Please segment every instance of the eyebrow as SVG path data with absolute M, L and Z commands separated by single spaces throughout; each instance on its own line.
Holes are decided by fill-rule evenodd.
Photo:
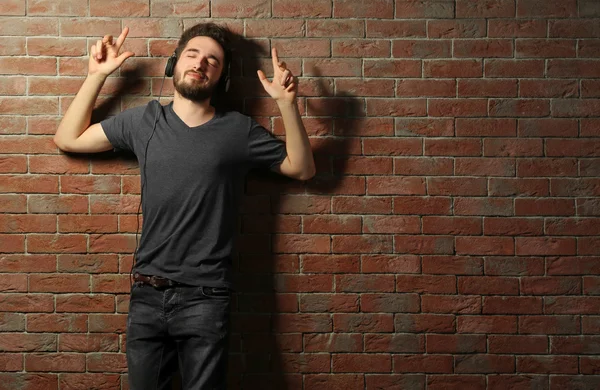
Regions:
M 199 50 L 194 48 L 189 48 L 184 51 L 184 52 L 188 52 L 191 51 L 197 53 L 199 53 Z M 214 59 L 220 64 L 220 60 L 214 55 L 210 54 L 212 55 L 208 55 L 209 58 Z

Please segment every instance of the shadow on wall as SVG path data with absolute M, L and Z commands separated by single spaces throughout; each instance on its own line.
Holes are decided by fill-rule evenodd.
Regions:
M 306 182 L 297 181 L 267 172 L 251 172 L 246 182 L 238 222 L 238 247 L 233 259 L 236 292 L 232 300 L 232 313 L 228 387 L 232 389 L 289 390 L 302 388 L 302 372 L 329 372 L 331 357 L 320 354 L 317 361 L 304 355 L 304 334 L 321 333 L 326 337 L 334 330 L 327 297 L 304 293 L 333 293 L 333 278 L 328 289 L 313 288 L 310 274 L 302 275 L 303 253 L 328 255 L 330 251 L 329 232 L 322 232 L 316 243 L 302 232 L 302 215 L 327 214 L 332 213 L 330 196 L 334 194 L 357 195 L 344 184 L 347 155 L 361 153 L 359 134 L 364 118 L 364 101 L 342 91 L 335 91 L 332 78 L 322 77 L 318 69 L 312 69 L 309 76 L 300 79 L 299 102 L 304 123 L 311 140 L 317 167 L 317 176 Z M 233 109 L 251 116 L 278 135 L 283 135 L 284 131 L 276 104 L 265 92 L 256 74 L 256 69 L 262 69 L 270 78 L 272 74 L 270 51 L 258 42 L 234 34 L 234 50 L 231 68 L 231 87 L 227 96 L 217 96 L 213 103 L 222 109 Z M 100 104 L 93 112 L 92 123 L 97 123 L 119 109 L 121 98 L 141 83 L 145 70 L 139 67 L 122 73 L 122 83 L 115 94 Z M 72 156 L 78 158 L 101 160 L 116 158 L 113 152 Z M 287 65 L 297 75 L 301 75 L 301 60 L 294 59 Z M 179 375 L 173 375 L 172 390 L 181 389 Z M 133 154 L 122 152 L 118 158 L 136 161 Z M 316 298 L 324 302 L 315 309 L 312 302 Z

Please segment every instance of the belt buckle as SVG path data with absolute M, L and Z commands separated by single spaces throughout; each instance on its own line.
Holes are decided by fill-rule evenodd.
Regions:
M 163 287 L 162 286 L 158 281 L 158 280 L 155 275 L 153 275 L 149 277 L 149 283 L 152 287 L 157 288 Z

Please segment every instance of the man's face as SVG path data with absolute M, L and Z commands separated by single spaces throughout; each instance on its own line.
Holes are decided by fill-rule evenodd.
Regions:
M 218 84 L 224 65 L 224 52 L 221 46 L 214 39 L 207 37 L 202 36 L 191 39 L 183 50 L 178 59 L 175 68 L 173 80 L 174 86 L 176 90 L 182 97 L 196 102 L 203 101 L 210 98 L 215 88 Z

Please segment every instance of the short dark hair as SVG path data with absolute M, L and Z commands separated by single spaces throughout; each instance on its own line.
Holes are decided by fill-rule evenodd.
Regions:
M 231 33 L 227 28 L 208 21 L 207 23 L 200 23 L 193 26 L 184 31 L 179 40 L 175 53 L 178 58 L 190 40 L 196 37 L 203 36 L 211 38 L 217 42 L 222 47 L 225 56 L 223 69 L 226 71 L 231 59 Z

